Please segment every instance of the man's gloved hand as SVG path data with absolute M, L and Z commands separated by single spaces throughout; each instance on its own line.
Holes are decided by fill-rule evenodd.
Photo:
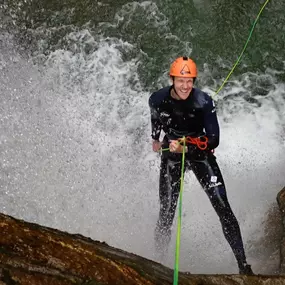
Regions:
M 200 155 L 205 152 L 203 151 L 210 152 L 214 153 L 214 150 L 207 148 L 205 148 L 205 145 L 201 145 L 201 147 L 197 146 L 199 145 L 193 144 L 188 142 L 186 146 L 185 147 L 185 153 L 191 154 L 194 155 Z M 183 142 L 178 140 L 170 140 L 169 149 L 170 152 L 177 153 L 183 153 Z
M 153 140 L 152 144 L 152 148 L 154 152 L 159 152 L 161 148 L 162 144 L 163 143 L 157 140 Z
M 179 153 L 183 153 L 183 144 L 177 140 L 170 140 L 169 148 L 170 152 Z M 188 147 L 186 146 L 185 152 L 188 152 Z
M 169 148 L 170 152 L 177 153 L 183 153 L 183 143 L 181 141 L 175 140 L 170 140 Z M 200 153 L 204 151 L 205 150 L 201 150 L 197 145 L 193 144 L 187 144 L 185 147 L 185 153 L 194 154 Z

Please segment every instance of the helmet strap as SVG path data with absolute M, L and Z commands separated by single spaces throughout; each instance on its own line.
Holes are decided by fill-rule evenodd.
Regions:
M 174 84 L 173 83 L 173 88 L 174 92 L 179 99 L 180 97 L 176 91 Z

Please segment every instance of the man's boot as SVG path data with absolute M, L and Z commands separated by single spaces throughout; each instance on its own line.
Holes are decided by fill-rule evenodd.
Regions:
M 246 263 L 245 263 L 239 266 L 239 274 L 248 275 L 254 275 L 254 274 L 251 268 L 251 265 L 250 265 Z

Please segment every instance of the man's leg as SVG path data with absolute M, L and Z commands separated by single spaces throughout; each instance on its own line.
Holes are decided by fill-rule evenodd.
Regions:
M 215 158 L 213 154 L 209 153 L 204 160 L 198 161 L 191 161 L 191 167 L 194 173 L 207 194 L 215 210 L 219 217 L 222 226 L 223 232 L 225 237 L 232 249 L 237 261 L 240 273 L 241 274 L 253 274 L 250 265 L 247 264 L 246 259 L 242 238 L 239 225 L 237 220 L 232 210 L 228 201 L 225 187 L 222 175 Z
M 171 237 L 171 228 L 175 214 L 175 212 L 179 195 L 181 170 L 181 159 L 180 155 L 167 153 L 163 153 L 161 159 L 160 175 L 159 184 L 159 191 L 160 207 L 159 216 L 156 227 L 155 232 L 155 241 L 157 250 L 161 252 L 167 250 Z

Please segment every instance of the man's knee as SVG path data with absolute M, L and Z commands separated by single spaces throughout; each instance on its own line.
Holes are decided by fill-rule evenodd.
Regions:
M 218 185 L 212 185 L 210 184 L 206 189 L 207 194 L 211 200 L 216 201 L 214 200 L 221 201 L 219 200 L 226 201 L 227 201 L 226 189 L 222 183 L 218 183 Z
M 174 220 L 167 216 L 160 216 L 157 222 L 156 227 L 156 232 L 160 233 L 162 235 L 167 235 L 171 232 L 171 228 L 173 221 Z
M 217 213 L 219 215 L 220 219 L 227 219 L 232 217 L 229 217 L 233 215 L 230 205 L 228 201 L 226 192 L 225 187 L 222 186 L 222 185 L 218 187 L 209 188 L 211 189 L 206 190 L 208 196 L 210 200 L 212 205 Z

